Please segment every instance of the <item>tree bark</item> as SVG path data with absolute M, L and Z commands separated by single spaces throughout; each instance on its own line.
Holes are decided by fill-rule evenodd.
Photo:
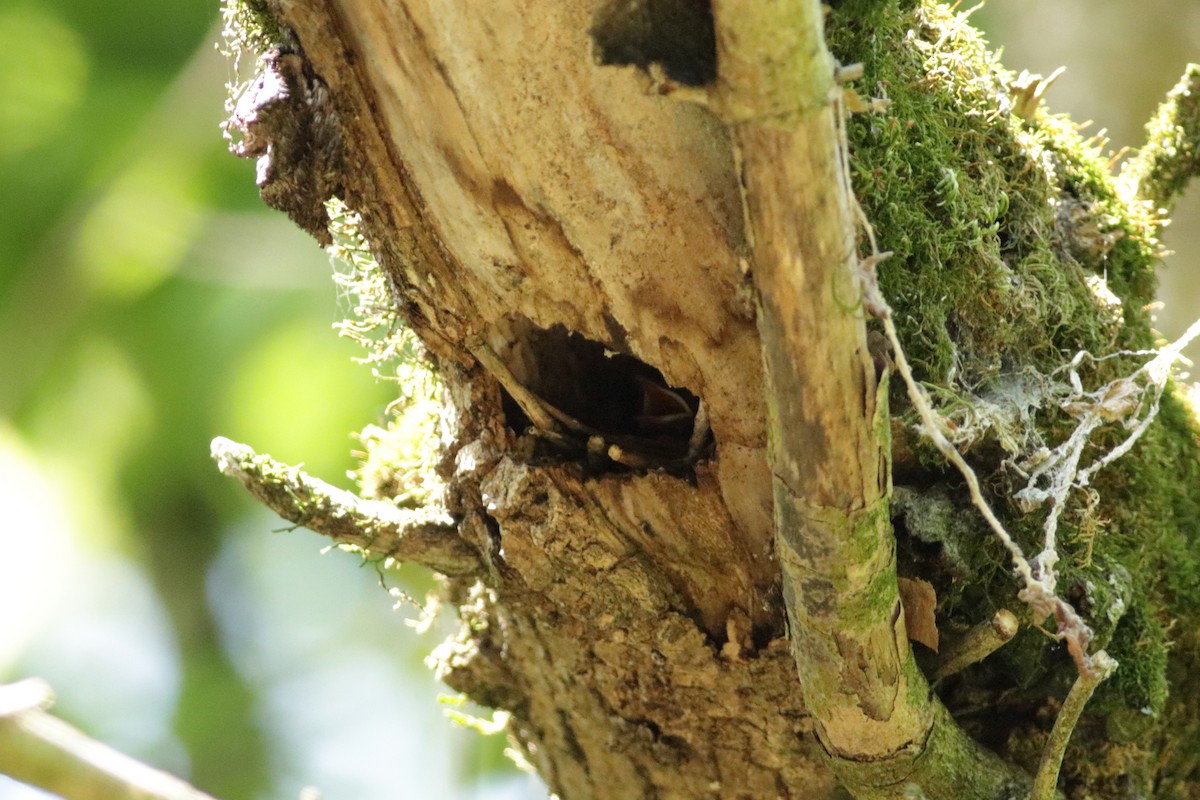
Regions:
M 913 227 L 880 228 L 902 265 L 880 279 L 906 320 L 921 378 L 976 401 L 1026 368 L 1052 373 L 1036 355 L 1137 344 L 1150 335 L 1143 313 L 1127 305 L 1118 320 L 1091 296 L 1083 274 L 1121 247 L 1153 247 L 1153 221 L 1132 212 L 1113 224 L 1104 179 L 1073 179 L 1073 159 L 1012 122 L 1002 77 L 960 20 L 934 6 L 845 3 L 829 23 L 851 55 L 867 60 L 872 92 L 892 86 L 898 110 L 866 119 L 852 133 L 855 163 L 847 163 L 841 91 L 817 3 L 647 3 L 271 0 L 265 4 L 277 48 L 242 120 L 242 154 L 259 156 L 264 196 L 325 240 L 319 202 L 336 193 L 356 212 L 403 317 L 435 357 L 448 394 L 445 514 L 421 529 L 418 560 L 445 571 L 465 632 L 439 654 L 443 680 L 477 700 L 512 712 L 512 740 L 561 798 L 838 797 L 846 786 L 858 797 L 1000 797 L 1024 791 L 1072 663 L 1029 626 L 1054 624 L 1026 611 L 1019 659 L 942 683 L 934 697 L 909 640 L 896 582 L 897 520 L 906 570 L 939 586 L 938 626 L 951 635 L 1017 601 L 1004 553 L 975 529 L 977 555 L 933 563 L 932 546 L 957 553 L 958 541 L 922 523 L 931 513 L 970 514 L 960 485 L 924 450 L 875 384 L 888 356 L 868 351 L 856 205 L 877 221 L 889 219 L 884 160 L 872 146 L 913 127 L 961 117 L 1001 132 L 971 130 L 995 160 L 934 163 L 936 197 L 911 156 L 910 212 L 950 216 L 944 252 L 973 245 L 959 233 L 973 219 L 981 253 L 1005 223 L 1014 236 L 973 280 L 991 293 L 978 316 L 954 310 L 958 276 L 902 298 L 920 265 L 900 251 Z M 1016 221 L 1043 226 L 1054 277 L 1027 323 L 1040 339 L 987 337 L 990 318 L 1039 302 L 1014 287 L 1049 283 Z M 1146 766 L 1130 782 L 1084 764 L 1066 774 L 1070 791 L 1131 797 L 1158 774 Z M 1186 791 L 1190 773 L 1157 730 L 1107 751 L 1114 760 L 1159 752 L 1162 774 Z M 1147 596 L 1138 624 L 1195 613 L 1190 600 L 1159 608 L 1165 583 L 1122 561 L 1121 570 Z M 1177 413 L 1153 454 L 1171 470 L 1195 457 L 1186 422 Z M 343 516 L 296 499 L 293 519 L 337 536 L 366 505 L 348 502 Z M 973 441 L 1001 499 L 1005 438 L 998 422 Z M 1112 286 L 1139 307 L 1153 279 L 1115 260 Z M 282 470 L 251 489 L 287 501 L 310 479 Z M 978 702 L 1014 716 L 991 729 L 954 720 Z M 943 79 L 961 96 L 935 110 L 905 107 L 906 91 L 937 100 Z M 222 445 L 223 468 L 246 480 L 254 454 Z M 988 597 L 970 597 L 962 566 L 987 563 Z M 990 222 L 956 200 L 978 183 L 993 206 Z M 1099 716 L 1084 724 L 1081 742 L 1116 743 Z M 1029 192 L 985 186 L 991 168 L 1028 183 Z M 1196 650 L 1181 631 L 1171 644 L 1175 667 L 1190 663 Z M 893 465 L 913 490 L 889 510 Z M 1196 726 L 1182 702 L 1152 712 Z M 1196 502 L 1189 486 L 1170 512 L 1183 521 Z M 1113 607 L 1083 593 L 1074 601 L 1099 616 Z M 961 73 L 935 71 L 936 59 L 960 58 Z M 1175 521 L 1170 547 L 1182 547 L 1190 530 Z M 1033 662 L 1039 685 L 1031 689 L 1019 672 Z M 1128 635 L 1115 620 L 1098 637 Z M 1014 500 L 1005 519 L 1024 520 Z

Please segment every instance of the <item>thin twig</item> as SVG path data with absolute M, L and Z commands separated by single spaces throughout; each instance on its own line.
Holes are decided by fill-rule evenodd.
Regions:
M 93 739 L 43 710 L 52 694 L 44 682 L 32 679 L 0 688 L 0 705 L 7 713 L 0 714 L 0 773 L 68 800 L 214 800 L 209 796 L 179 779 L 140 762 Z
M 700 454 L 708 440 L 710 429 L 710 424 L 705 404 L 701 401 L 698 405 L 693 422 L 693 429 L 689 439 L 686 458 L 688 462 L 694 463 L 699 460 Z
M 1056 790 L 1058 778 L 1067 745 L 1085 706 L 1099 684 L 1108 677 L 1117 666 L 1117 662 L 1101 650 L 1091 657 L 1092 670 L 1080 672 L 1057 715 L 1048 740 L 1045 745 L 1029 800 L 1052 800 Z
M 54 694 L 49 685 L 44 680 L 37 678 L 30 678 L 5 685 L 0 685 L 0 719 L 36 709 L 45 710 L 52 706 L 54 701 Z
M 537 429 L 554 434 L 560 431 L 559 422 L 573 429 L 579 429 L 579 423 L 571 424 L 574 420 L 556 409 L 552 408 L 523 385 L 488 344 L 481 339 L 475 339 L 467 343 L 471 353 L 490 374 L 495 378 L 514 400 Z
M 971 628 L 962 638 L 951 644 L 943 653 L 932 675 L 935 680 L 950 676 L 977 662 L 981 661 L 1012 639 L 1018 631 L 1018 622 L 1014 614 L 1006 609 L 1001 609 L 994 614 L 992 618 Z
M 871 300 L 889 313 L 881 316 L 885 332 L 891 344 L 897 369 L 905 383 L 909 395 L 922 421 L 922 431 L 942 454 L 949 461 L 959 470 L 968 486 L 972 501 L 993 531 L 1009 552 L 1015 568 L 1028 586 L 1038 583 L 1028 560 L 1019 544 L 1014 541 L 983 496 L 978 479 L 974 471 L 944 434 L 942 421 L 936 414 L 923 390 L 915 380 L 899 339 L 890 309 L 879 295 Z
M 1089 673 L 1094 670 L 1087 650 L 1093 633 L 1072 605 L 1055 595 L 1051 558 L 1039 563 L 1041 574 L 1035 575 L 1033 567 L 1020 546 L 1010 535 L 983 496 L 977 475 L 943 432 L 944 421 L 934 410 L 927 396 L 914 377 L 900 341 L 893 319 L 893 313 L 879 289 L 873 267 L 887 255 L 876 251 L 867 262 L 871 268 L 863 271 L 864 306 L 880 319 L 892 347 L 897 370 L 922 421 L 922 431 L 949 462 L 956 467 L 967 484 L 972 502 L 1009 553 L 1015 569 L 1025 585 L 1019 596 L 1040 619 L 1053 613 L 1056 623 L 1057 635 L 1065 640 L 1080 672 Z
M 298 468 L 284 464 L 224 437 L 212 441 L 212 455 L 222 473 L 236 477 L 254 497 L 288 521 L 330 537 L 339 543 L 350 545 L 401 561 L 421 564 L 445 575 L 462 575 L 480 572 L 481 564 L 478 552 L 459 536 L 454 520 L 443 510 L 426 508 L 414 510 L 399 508 L 388 502 L 364 499 L 308 475 Z

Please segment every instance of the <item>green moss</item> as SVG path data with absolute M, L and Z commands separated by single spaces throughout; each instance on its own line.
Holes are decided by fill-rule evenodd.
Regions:
M 1064 353 L 1108 344 L 1105 327 L 1083 278 L 1085 265 L 1064 263 L 1058 199 L 1072 186 L 1085 195 L 1102 186 L 1100 155 L 1084 146 L 1072 126 L 1041 114 L 1041 124 L 1032 125 L 1008 113 L 1006 75 L 974 32 L 943 11 L 927 6 L 908 12 L 882 6 L 870 25 L 854 20 L 831 28 L 832 45 L 843 61 L 863 61 L 866 71 L 860 87 L 892 101 L 885 114 L 856 116 L 850 123 L 854 186 L 884 248 L 895 254 L 879 268 L 881 285 L 893 307 L 902 310 L 897 324 L 921 379 L 943 385 L 980 386 L 1014 363 L 1029 364 L 1048 371 L 1062 363 Z M 1154 274 L 1143 260 L 1143 274 Z
M 1112 652 L 1125 654 L 1125 658 L 1111 678 L 1099 687 L 1089 712 L 1096 714 L 1108 714 L 1122 709 L 1135 711 L 1158 719 L 1164 709 L 1168 695 L 1166 676 L 1168 652 L 1162 644 L 1167 638 L 1162 624 L 1143 607 L 1135 605 L 1116 628 L 1109 647 Z
M 1159 221 L 1143 204 L 1123 202 L 1099 142 L 1083 140 L 1072 121 L 1039 108 L 1016 117 L 1007 74 L 962 17 L 932 3 L 885 3 L 851 0 L 836 5 L 829 19 L 829 43 L 842 63 L 864 63 L 857 91 L 892 101 L 884 113 L 853 116 L 848 124 L 854 188 L 883 248 L 895 254 L 878 267 L 881 288 L 892 306 L 909 359 L 937 405 L 949 419 L 1010 532 L 1031 557 L 1040 551 L 1046 508 L 1024 509 L 1010 499 L 1026 480 L 1014 466 L 1041 447 L 1055 448 L 1079 423 L 1062 408 L 1072 389 L 1064 366 L 1080 351 L 1099 356 L 1151 347 L 1155 341 L 1144 306 L 1154 297 Z M 1097 693 L 1088 713 L 1137 713 L 1161 720 L 1169 695 L 1166 677 L 1169 659 L 1195 660 L 1178 638 L 1200 616 L 1200 452 L 1190 411 L 1167 391 L 1157 420 L 1131 453 L 1096 474 L 1088 490 L 1072 491 L 1058 530 L 1058 591 L 1084 615 L 1095 634 L 1093 649 L 1103 647 L 1122 665 Z M 902 566 L 934 581 L 939 597 L 939 624 L 951 627 L 976 623 L 1001 606 L 1022 612 L 1008 557 L 984 528 L 961 490 L 927 488 L 945 482 L 945 463 L 934 450 L 916 448 L 926 472 L 908 473 L 894 496 Z M 1076 670 L 1061 644 L 1030 626 L 1054 621 L 1024 619 L 1025 630 L 996 656 L 952 686 L 947 702 L 974 703 L 1001 686 L 1005 701 L 1032 709 L 1067 690 Z M 1084 359 L 1076 371 L 1086 392 L 1135 371 L 1146 358 L 1127 353 L 1100 361 Z M 1084 465 L 1123 441 L 1129 431 L 1115 422 L 1096 432 L 1084 453 Z M 914 419 L 905 394 L 893 386 L 892 409 L 911 423 Z M 1118 301 L 1107 302 L 1090 282 L 1103 285 Z
M 1147 139 L 1146 145 L 1122 172 L 1122 180 L 1154 209 L 1169 209 L 1191 180 L 1200 170 L 1200 65 L 1190 63 L 1181 79 L 1146 127 Z

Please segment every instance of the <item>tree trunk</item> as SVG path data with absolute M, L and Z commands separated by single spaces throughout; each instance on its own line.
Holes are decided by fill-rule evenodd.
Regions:
M 1138 203 L 1122 204 L 1100 159 L 1065 122 L 1038 109 L 1037 82 L 1013 86 L 962 19 L 934 5 L 842 2 L 827 16 L 828 37 L 841 61 L 864 63 L 857 94 L 842 90 L 817 3 L 619 2 L 269 0 L 255 5 L 256 42 L 276 46 L 234 116 L 243 155 L 259 156 L 263 196 L 327 243 L 324 201 L 335 194 L 355 210 L 403 319 L 434 357 L 448 396 L 444 515 L 413 520 L 356 500 L 310 499 L 303 482 L 245 451 L 222 450 L 223 466 L 251 483 L 288 485 L 288 493 L 258 493 L 319 530 L 359 525 L 356 542 L 431 564 L 445 574 L 465 627 L 439 655 L 444 681 L 482 703 L 510 711 L 513 742 L 561 798 L 842 797 L 998 797 L 1027 792 L 1067 686 L 1103 648 L 1121 662 L 1076 729 L 1060 788 L 1080 797 L 1188 796 L 1200 731 L 1184 676 L 1195 657 L 1197 586 L 1192 539 L 1200 514 L 1193 428 L 1168 391 L 1161 415 L 1128 456 L 1048 499 L 1018 490 L 1048 488 L 1032 455 L 1067 440 L 1081 419 L 1098 419 L 1082 463 L 1092 463 L 1157 408 L 1162 386 L 1135 372 L 1145 357 L 1071 358 L 1147 347 L 1157 219 Z M 1048 517 L 1058 513 L 1057 574 L 1043 552 L 1022 586 L 1006 551 L 978 517 L 961 477 L 915 431 L 917 416 L 898 377 L 875 388 L 894 363 L 912 362 L 1017 545 L 1037 554 Z M 940 633 L 946 649 L 1009 608 L 1023 629 L 998 655 L 939 681 L 933 694 L 925 675 L 951 669 L 925 648 Z M 895 319 L 907 357 L 869 344 L 866 312 Z M 1132 372 L 1125 405 L 1089 394 Z M 897 569 L 906 587 L 928 587 L 926 608 L 898 600 Z M 859 206 L 886 251 L 871 254 Z M 1058 592 L 1038 600 L 1029 579 Z M 1066 635 L 1067 649 L 1037 628 Z

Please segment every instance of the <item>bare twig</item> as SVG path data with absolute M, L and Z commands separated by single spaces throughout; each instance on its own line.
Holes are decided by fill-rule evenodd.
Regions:
M 693 463 L 698 460 L 702 451 L 708 440 L 710 427 L 706 405 L 701 401 L 698 405 L 693 423 L 693 429 L 689 439 L 686 459 Z
M 979 482 L 975 473 L 944 433 L 944 422 L 934 410 L 926 394 L 913 375 L 899 338 L 892 316 L 891 310 L 880 294 L 870 298 L 871 308 L 876 311 L 883 324 L 885 333 L 891 344 L 897 370 L 904 381 L 910 397 L 921 419 L 922 432 L 961 473 L 968 486 L 972 502 L 1009 552 L 1016 569 L 1028 586 L 1037 582 L 1029 562 L 1019 544 L 1014 541 L 982 495 Z M 1051 613 L 1048 607 L 1042 615 Z
M 37 678 L 32 678 L 5 685 L 0 685 L 0 719 L 35 709 L 47 709 L 53 705 L 54 699 L 53 691 L 45 681 Z
M 944 650 L 931 677 L 936 680 L 955 674 L 965 668 L 984 659 L 1013 638 L 1018 630 L 1018 622 L 1014 614 L 1006 609 L 1000 609 L 988 620 L 975 626 L 959 639 L 953 642 Z
M 0 773 L 69 800 L 210 800 L 214 799 L 179 779 L 135 760 L 93 739 L 44 710 L 53 694 L 41 680 L 32 679 L 0 687 Z
M 1117 666 L 1117 662 L 1101 650 L 1092 656 L 1091 661 L 1093 669 L 1088 672 L 1081 671 L 1056 717 L 1055 722 L 1045 746 L 1029 800 L 1051 800 L 1054 796 L 1065 750 L 1085 706 L 1099 684 L 1108 677 Z
M 872 227 L 859 207 L 857 215 L 867 234 L 873 255 L 861 261 L 861 277 L 864 295 L 864 307 L 880 319 L 892 348 L 897 371 L 903 379 L 910 398 L 921 420 L 921 431 L 958 470 L 966 482 L 972 502 L 1009 553 L 1015 569 L 1025 585 L 1018 596 L 1038 618 L 1055 616 L 1057 636 L 1064 640 L 1081 674 L 1095 669 L 1088 651 L 1093 633 L 1073 606 L 1057 595 L 1054 567 L 1058 552 L 1047 546 L 1032 564 L 1018 543 L 1012 538 L 983 495 L 977 475 L 945 434 L 946 422 L 934 409 L 926 393 L 913 376 L 894 322 L 892 310 L 880 291 L 875 272 L 876 266 L 890 254 L 878 251 Z M 1053 527 L 1048 525 L 1047 537 L 1053 545 Z
M 447 575 L 460 575 L 478 572 L 481 566 L 478 552 L 458 535 L 454 521 L 446 512 L 435 509 L 404 510 L 384 501 L 367 500 L 308 475 L 296 467 L 285 465 L 242 444 L 218 436 L 212 443 L 212 455 L 222 473 L 236 477 L 255 498 L 289 521 L 330 537 L 339 543 L 351 545 L 401 561 L 417 563 Z
M 476 338 L 468 342 L 468 349 L 484 368 L 495 378 L 514 400 L 536 428 L 543 432 L 554 434 L 560 432 L 559 422 L 573 430 L 580 431 L 583 426 L 558 410 L 551 407 L 522 384 L 489 345 L 481 339 Z

